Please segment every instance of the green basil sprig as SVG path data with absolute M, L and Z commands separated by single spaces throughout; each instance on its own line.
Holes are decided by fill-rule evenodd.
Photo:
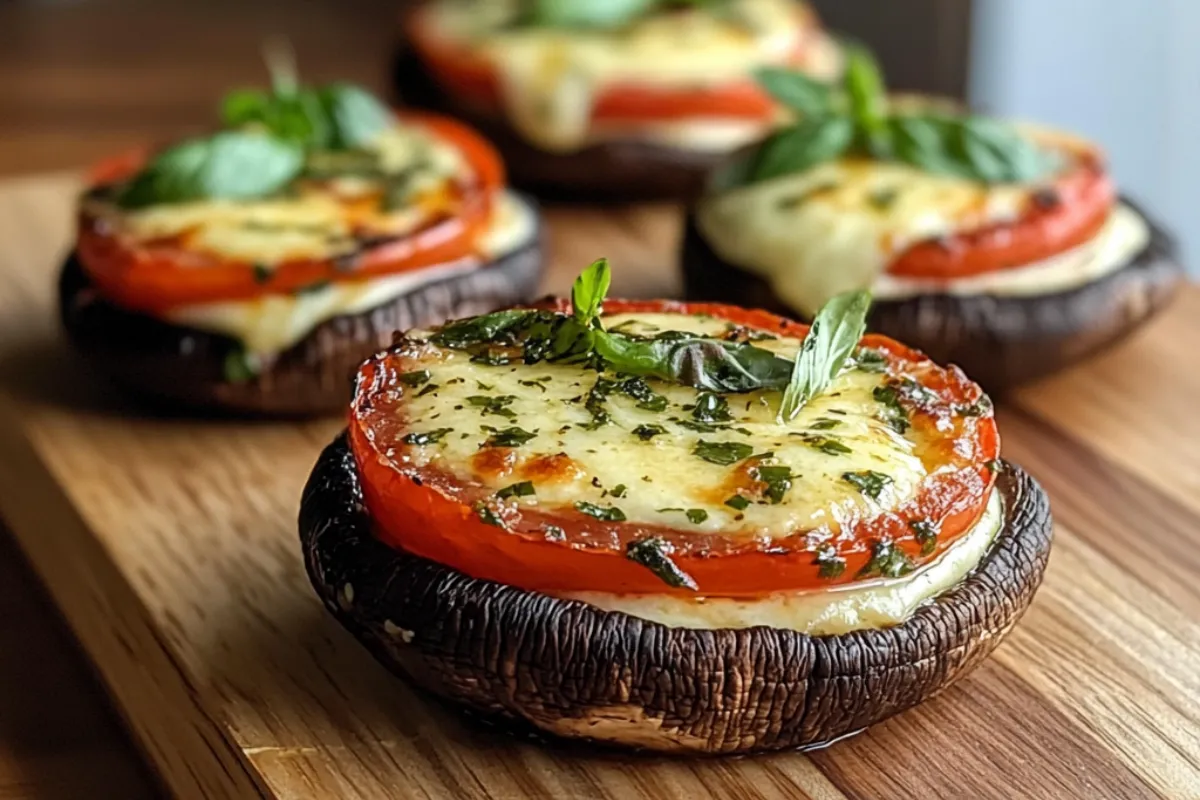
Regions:
M 799 114 L 799 121 L 772 134 L 745 159 L 737 161 L 717 176 L 713 189 L 720 190 L 804 170 L 850 153 L 882 160 L 907 163 L 932 173 L 950 175 L 987 184 L 1034 181 L 1052 171 L 1058 162 L 1010 126 L 995 120 L 973 115 L 944 112 L 890 111 L 885 86 L 877 64 L 866 49 L 852 44 L 846 48 L 846 69 L 840 85 L 826 85 L 797 72 L 774 68 L 759 70 L 757 80 L 779 103 Z
M 864 332 L 866 315 L 872 298 L 867 290 L 842 293 L 828 301 L 817 314 L 798 354 L 778 412 L 778 420 L 781 424 L 792 420 L 806 403 L 825 389 L 838 374 L 856 347 Z
M 116 199 L 121 205 L 132 208 L 205 199 L 243 199 L 276 194 L 305 170 L 306 156 L 314 152 L 349 152 L 366 144 L 393 123 L 393 115 L 384 104 L 360 87 L 342 83 L 307 89 L 298 83 L 289 59 L 276 55 L 267 54 L 273 83 L 269 90 L 236 90 L 223 100 L 221 116 L 224 129 L 207 137 L 186 140 L 159 152 L 123 189 Z
M 608 262 L 602 258 L 588 267 L 575 281 L 572 292 L 572 315 L 540 310 L 507 310 L 449 323 L 432 335 L 432 341 L 443 346 L 470 351 L 479 348 L 512 348 L 527 365 L 542 361 L 582 364 L 631 376 L 650 377 L 715 393 L 743 393 L 767 388 L 785 391 L 779 415 L 780 422 L 791 420 L 805 403 L 825 389 L 836 376 L 854 350 L 863 331 L 870 295 L 862 291 L 835 296 L 818 314 L 794 362 L 748 342 L 737 342 L 669 331 L 652 338 L 605 330 L 599 318 L 611 279 Z

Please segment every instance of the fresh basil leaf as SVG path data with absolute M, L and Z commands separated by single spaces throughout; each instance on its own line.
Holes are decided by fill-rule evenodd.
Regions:
M 575 280 L 572 290 L 572 305 L 575 319 L 586 326 L 591 324 L 600 313 L 611 282 L 611 273 L 607 259 L 600 258 L 588 266 Z
M 782 105 L 803 116 L 826 116 L 832 111 L 832 90 L 829 85 L 818 81 L 794 70 L 771 67 L 764 67 L 755 72 L 756 81 L 769 94 Z
M 550 27 L 575 28 L 609 28 L 621 26 L 655 9 L 661 0 L 527 0 L 521 19 L 528 24 Z
M 930 172 L 986 183 L 1022 182 L 1035 180 L 1054 167 L 1053 160 L 1017 132 L 1002 123 L 977 117 L 955 117 L 943 115 L 901 115 L 890 119 L 894 157 Z
M 699 588 L 694 579 L 680 568 L 672 559 L 673 547 L 660 536 L 631 541 L 626 548 L 626 558 L 649 569 L 667 585 L 677 588 L 686 588 L 694 591 Z
M 223 103 L 221 116 L 224 127 L 237 129 L 260 128 L 279 138 L 294 142 L 307 149 L 323 149 L 333 146 L 334 135 L 333 124 L 317 93 L 305 90 L 285 95 L 257 90 L 239 90 L 228 94 Z
M 632 375 L 657 378 L 674 383 L 718 393 L 741 393 L 763 388 L 778 388 L 785 385 L 791 372 L 791 362 L 752 344 L 702 338 L 679 340 L 640 340 L 606 332 L 597 332 L 594 341 L 596 353 L 616 370 Z
M 328 116 L 333 132 L 330 146 L 336 149 L 350 149 L 363 146 L 376 138 L 385 130 L 395 124 L 395 115 L 389 108 L 368 91 L 356 85 L 343 83 L 330 85 L 320 90 L 320 101 Z
M 878 131 L 885 127 L 886 117 L 886 92 L 879 67 L 869 50 L 859 45 L 849 45 L 845 50 L 847 61 L 844 82 L 849 101 L 851 114 L 859 128 L 869 132 Z
M 447 323 L 432 335 L 431 339 L 435 344 L 457 349 L 479 344 L 495 342 L 509 332 L 525 323 L 538 314 L 534 310 L 505 310 L 468 318 Z
M 764 142 L 758 152 L 750 177 L 753 182 L 768 180 L 786 174 L 802 171 L 817 164 L 837 158 L 849 148 L 854 136 L 854 124 L 850 119 L 842 116 L 808 118 L 791 127 L 775 133 Z
M 795 360 L 790 381 L 783 395 L 778 415 L 779 424 L 789 422 L 808 401 L 825 389 L 840 372 L 847 359 L 857 346 L 864 332 L 866 315 L 871 301 L 871 294 L 865 290 L 840 294 L 828 301 L 818 312 Z
M 225 131 L 208 138 L 187 140 L 160 153 L 124 189 L 118 199 L 121 205 L 134 208 L 161 203 L 175 203 L 208 198 L 219 199 L 242 199 L 269 195 L 281 189 L 297 176 L 303 166 L 303 154 L 298 146 L 265 134 L 248 131 Z

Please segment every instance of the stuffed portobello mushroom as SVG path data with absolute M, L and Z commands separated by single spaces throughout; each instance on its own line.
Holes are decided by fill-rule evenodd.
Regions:
M 1183 276 L 1172 240 L 1132 203 L 1117 194 L 1100 150 L 1088 140 L 1042 128 L 1009 125 L 920 98 L 886 99 L 874 64 L 863 51 L 851 50 L 844 85 L 821 88 L 802 75 L 776 75 L 770 89 L 807 110 L 806 122 L 779 131 L 757 148 L 745 151 L 715 174 L 710 190 L 693 208 L 685 234 L 683 265 L 689 299 L 721 299 L 809 317 L 828 298 L 848 289 L 870 288 L 876 298 L 869 328 L 906 341 L 941 362 L 956 363 L 992 392 L 1043 376 L 1120 339 L 1165 305 Z
M 71 343 L 117 382 L 142 394 L 192 408 L 265 415 L 311 415 L 344 409 L 355 368 L 364 358 L 390 342 L 393 331 L 522 302 L 532 297 L 541 271 L 538 214 L 530 201 L 508 190 L 500 157 L 478 133 L 448 118 L 416 113 L 397 116 L 364 90 L 344 84 L 308 89 L 279 77 L 271 91 L 238 91 L 226 99 L 221 130 L 149 153 L 119 157 L 99 166 L 79 203 L 77 241 L 61 275 L 61 315 Z
M 395 80 L 404 102 L 451 113 L 470 121 L 497 143 L 518 186 L 560 198 L 625 200 L 692 197 L 702 188 L 705 174 L 727 153 L 766 134 L 785 109 L 752 80 L 757 70 L 787 66 L 826 79 L 838 74 L 841 52 L 807 5 L 791 0 L 730 0 L 720 3 L 680 2 L 676 0 L 500 0 L 434 0 L 413 11 L 404 22 L 406 44 L 397 61 Z
M 824 307 L 811 328 L 759 310 L 668 301 L 604 301 L 607 267 L 600 261 L 578 279 L 571 300 L 475 317 L 405 334 L 360 369 L 348 430 L 322 453 L 304 492 L 298 524 L 309 575 L 328 610 L 388 667 L 473 712 L 526 730 L 634 748 L 697 754 L 738 753 L 826 744 L 918 704 L 965 674 L 991 651 L 1028 606 L 1041 579 L 1052 537 L 1045 493 L 1024 471 L 1004 461 L 988 395 L 959 372 L 881 335 L 862 336 L 867 296 L 843 294 Z

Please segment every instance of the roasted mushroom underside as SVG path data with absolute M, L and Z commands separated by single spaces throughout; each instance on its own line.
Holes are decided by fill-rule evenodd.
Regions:
M 1067 291 L 1037 296 L 1020 296 L 927 294 L 899 300 L 877 300 L 868 321 L 869 329 L 892 337 L 924 352 L 937 362 L 957 364 L 989 392 L 996 393 L 1048 375 L 1120 341 L 1167 304 L 1186 274 L 1178 260 L 1176 242 L 1152 221 L 1150 243 L 1123 267 L 1095 281 Z M 693 216 L 688 216 L 681 253 L 686 298 L 766 308 L 789 317 L 799 313 L 783 305 L 766 280 L 723 260 L 700 234 Z
M 60 314 L 71 344 L 120 385 L 151 398 L 194 409 L 256 415 L 303 416 L 335 412 L 348 406 L 352 375 L 362 360 L 391 343 L 395 332 L 485 312 L 529 300 L 536 292 L 542 270 L 542 249 L 540 235 L 527 245 L 483 267 L 425 284 L 369 311 L 332 318 L 315 327 L 304 339 L 282 353 L 253 379 L 242 381 L 228 379 L 225 360 L 241 351 L 239 343 L 230 337 L 173 324 L 115 306 L 97 293 L 73 254 L 65 264 L 60 281 Z
M 1006 525 L 974 573 L 896 627 L 819 638 L 775 628 L 701 630 L 669 627 L 635 617 L 484 580 L 390 548 L 373 537 L 353 459 L 343 435 L 324 450 L 304 491 L 299 520 L 301 543 L 311 581 L 330 612 L 385 665 L 431 691 L 487 717 L 521 728 L 651 750 L 713 754 L 818 746 L 850 734 L 924 701 L 960 677 L 987 656 L 1027 607 L 1040 582 L 1052 541 L 1048 503 L 1042 488 L 1022 469 L 1007 464 L 996 482 L 1006 504 Z

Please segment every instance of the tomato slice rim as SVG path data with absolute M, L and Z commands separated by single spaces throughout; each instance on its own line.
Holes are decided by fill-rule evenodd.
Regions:
M 490 221 L 496 197 L 507 178 L 500 156 L 488 141 L 468 126 L 445 116 L 405 110 L 396 112 L 401 123 L 419 126 L 459 150 L 470 167 L 470 176 L 453 184 L 461 204 L 456 214 L 433 215 L 422 227 L 405 234 L 369 243 L 348 258 L 298 258 L 275 264 L 265 279 L 252 262 L 192 251 L 171 240 L 159 243 L 129 242 L 102 219 L 81 208 L 78 219 L 76 250 L 84 271 L 104 297 L 129 310 L 160 314 L 180 306 L 255 299 L 267 295 L 293 293 L 315 285 L 368 279 L 455 262 L 483 263 L 476 244 Z M 119 181 L 139 170 L 150 152 L 142 148 L 102 160 L 90 170 L 92 188 Z
M 538 513 L 522 509 L 520 530 L 507 530 L 482 522 L 462 485 L 425 470 L 403 470 L 383 452 L 388 443 L 377 442 L 366 418 L 377 410 L 377 393 L 391 384 L 396 368 L 385 352 L 363 363 L 349 414 L 349 440 L 376 535 L 389 546 L 449 566 L 475 577 L 550 593 L 601 591 L 618 593 L 695 595 L 687 589 L 669 587 L 650 571 L 628 559 L 620 546 L 603 544 L 603 536 L 590 534 L 598 546 L 547 539 Z M 919 566 L 937 559 L 981 518 L 993 488 L 994 474 L 988 463 L 999 456 L 999 436 L 990 413 L 976 420 L 972 465 L 945 474 L 929 476 L 913 503 L 869 520 L 878 524 L 874 537 L 859 534 L 837 554 L 845 561 L 841 575 L 824 577 L 801 531 L 773 541 L 769 552 L 750 545 L 719 552 L 709 547 L 674 554 L 674 563 L 695 579 L 703 596 L 755 598 L 776 592 L 820 590 L 859 582 L 856 576 L 871 557 L 871 540 L 890 540 Z M 666 301 L 606 301 L 606 313 L 664 312 L 709 314 L 738 324 L 801 337 L 808 327 L 763 311 L 739 309 L 719 304 Z M 929 498 L 942 502 L 937 547 L 923 552 L 909 523 Z M 901 359 L 915 359 L 922 365 L 932 365 L 922 354 L 883 336 L 868 335 L 861 342 Z M 976 399 L 983 393 L 955 368 L 935 367 L 953 389 Z M 635 525 L 636 531 L 623 540 L 672 532 L 699 538 L 686 530 Z M 576 522 L 598 531 L 604 525 L 585 519 Z M 563 311 L 569 304 L 560 299 L 545 306 Z
M 1068 251 L 1092 240 L 1104 227 L 1117 199 L 1116 187 L 1098 152 L 1089 150 L 1080 153 L 1075 166 L 1058 177 L 1046 188 L 1037 192 L 1026 211 L 1016 220 L 987 225 L 944 237 L 917 242 L 892 258 L 884 272 L 893 277 L 948 281 L 959 278 L 1017 270 Z

